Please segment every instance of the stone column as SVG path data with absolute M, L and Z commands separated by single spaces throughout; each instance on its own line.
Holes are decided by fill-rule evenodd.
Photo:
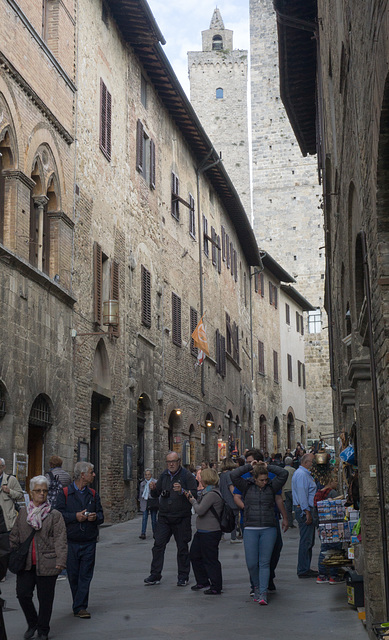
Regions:
M 38 208 L 38 261 L 37 266 L 38 270 L 43 271 L 43 236 L 44 214 L 44 209 L 49 200 L 47 196 L 40 195 L 38 196 L 33 196 L 34 206 Z
M 348 373 L 352 388 L 355 389 L 355 402 L 358 450 L 364 454 L 358 457 L 359 484 L 362 534 L 362 542 L 365 553 L 365 562 L 364 581 L 366 614 L 369 626 L 373 623 L 385 619 L 385 606 L 382 596 L 384 589 L 382 558 L 381 527 L 377 485 L 377 479 L 370 476 L 370 465 L 376 465 L 376 455 L 370 362 L 370 357 L 367 355 L 350 361 Z

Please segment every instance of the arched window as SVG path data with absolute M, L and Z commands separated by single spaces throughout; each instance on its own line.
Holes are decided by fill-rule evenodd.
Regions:
M 219 35 L 215 35 L 212 40 L 212 49 L 215 50 L 222 50 L 223 48 L 223 41 L 221 36 Z
M 223 88 L 217 88 L 216 91 L 216 98 L 218 99 L 222 99 L 223 97 Z

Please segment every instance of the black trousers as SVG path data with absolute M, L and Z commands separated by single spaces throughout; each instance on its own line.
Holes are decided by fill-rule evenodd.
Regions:
M 190 570 L 189 550 L 188 545 L 192 537 L 191 524 L 191 516 L 185 517 L 177 521 L 172 521 L 164 516 L 159 515 L 154 535 L 154 545 L 152 551 L 151 576 L 157 579 L 161 579 L 166 546 L 173 534 L 177 547 L 178 578 L 188 579 Z
M 34 565 L 31 570 L 22 572 L 17 574 L 16 585 L 16 594 L 26 619 L 28 627 L 37 627 L 38 634 L 44 635 L 48 635 L 50 629 L 49 625 L 51 617 L 57 576 L 40 576 L 36 575 L 36 569 Z M 37 612 L 33 602 L 33 593 L 36 585 L 39 605 L 39 612 Z
M 222 591 L 222 575 L 221 564 L 218 558 L 219 543 L 222 535 L 222 531 L 215 531 L 213 532 L 196 532 L 193 539 L 190 550 L 190 559 L 197 584 L 206 586 L 209 582 L 213 590 Z
M 275 576 L 275 570 L 279 561 L 280 556 L 283 545 L 283 543 L 280 524 L 280 520 L 277 518 L 276 520 L 277 536 L 275 544 L 273 550 L 270 563 L 270 580 L 274 580 Z

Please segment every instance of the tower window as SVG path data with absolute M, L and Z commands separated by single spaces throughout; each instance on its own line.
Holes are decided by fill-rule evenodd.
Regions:
M 222 50 L 223 48 L 223 41 L 221 36 L 219 35 L 215 35 L 212 40 L 212 49 L 215 50 Z
M 223 88 L 217 88 L 216 91 L 216 98 L 218 99 L 222 99 L 223 97 Z

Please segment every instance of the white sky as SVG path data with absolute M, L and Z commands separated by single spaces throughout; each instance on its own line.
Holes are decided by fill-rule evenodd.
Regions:
M 217 4 L 212 0 L 147 0 L 166 42 L 163 48 L 181 83 L 189 97 L 189 88 L 187 58 L 187 51 L 202 51 L 201 31 L 209 28 L 214 9 L 218 7 L 223 18 L 225 29 L 233 29 L 233 45 L 235 49 L 249 49 L 249 0 L 220 0 Z

